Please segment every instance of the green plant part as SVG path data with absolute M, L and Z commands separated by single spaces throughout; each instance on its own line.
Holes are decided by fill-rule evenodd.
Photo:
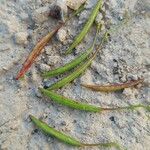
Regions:
M 70 70 L 77 66 L 87 58 L 92 52 L 94 48 L 98 34 L 101 27 L 102 26 L 98 26 L 97 29 L 96 35 L 94 39 L 93 43 L 90 48 L 75 59 L 73 60 L 69 63 L 68 63 L 62 67 L 60 67 L 56 69 L 49 71 L 46 72 L 42 74 L 42 77 L 46 78 L 50 78 L 64 73 L 65 72 L 69 71 Z
M 80 147 L 91 146 L 89 147 L 95 146 L 99 146 L 108 148 L 109 147 L 115 147 L 120 150 L 121 150 L 120 146 L 117 143 L 113 142 L 107 143 L 91 144 L 87 144 L 83 143 L 78 140 L 63 133 L 49 126 L 49 125 L 42 121 L 31 115 L 29 116 L 34 124 L 41 130 L 46 134 L 54 137 L 63 142 L 72 146 Z
M 91 15 L 90 15 L 88 20 L 84 26 L 81 32 L 76 36 L 74 41 L 71 45 L 67 50 L 65 53 L 66 54 L 68 54 L 72 52 L 75 47 L 79 44 L 86 35 L 91 27 L 98 13 L 102 6 L 102 0 L 98 0 L 97 5 L 96 3 L 95 7 L 92 12 Z
M 85 71 L 90 65 L 96 56 L 99 50 L 100 49 L 101 49 L 103 44 L 107 39 L 107 35 L 108 33 L 106 32 L 101 42 L 100 47 L 99 45 L 95 52 L 86 62 L 81 64 L 74 72 L 61 80 L 51 85 L 48 89 L 48 90 L 52 90 L 60 88 L 64 86 L 69 83 L 75 79 Z
M 46 96 L 55 102 L 62 105 L 67 106 L 71 108 L 85 111 L 94 112 L 96 112 L 109 111 L 107 110 L 112 111 L 117 111 L 129 109 L 130 110 L 135 110 L 137 108 L 144 108 L 148 110 L 150 109 L 150 106 L 145 106 L 141 104 L 136 105 L 132 105 L 123 107 L 109 108 L 104 108 L 88 104 L 84 103 L 81 103 L 71 99 L 67 98 L 56 93 L 42 88 L 39 88 L 39 89 L 44 96 Z
M 81 85 L 94 91 L 111 92 L 112 92 L 124 89 L 125 88 L 127 88 L 135 86 L 138 84 L 143 82 L 145 80 L 141 79 L 139 79 L 137 80 L 128 82 L 120 84 L 116 84 L 106 85 L 95 85 L 81 84 Z

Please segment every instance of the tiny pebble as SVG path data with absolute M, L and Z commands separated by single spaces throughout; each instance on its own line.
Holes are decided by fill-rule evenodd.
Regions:
M 137 89 L 125 88 L 123 91 L 123 95 L 127 97 L 129 99 L 131 99 L 136 98 L 134 97 L 138 95 L 138 90 Z
M 17 89 L 17 92 L 20 92 L 21 89 Z
M 96 18 L 95 20 L 96 24 L 100 24 L 103 18 L 102 14 L 100 13 L 99 13 Z
M 52 55 L 54 53 L 52 45 L 49 45 L 45 47 L 45 53 L 48 55 Z
M 67 2 L 67 6 L 74 10 L 76 10 L 87 0 L 66 0 Z
M 50 87 L 51 86 L 51 82 L 47 81 L 45 82 L 44 80 L 43 85 L 43 87 L 46 89 Z
M 40 66 L 40 70 L 41 72 L 48 71 L 50 70 L 50 66 L 46 64 L 41 63 Z
M 121 21 L 123 20 L 123 15 L 121 13 L 118 17 L 118 20 Z
M 64 44 L 65 40 L 66 40 L 67 34 L 66 30 L 62 29 L 58 29 L 60 30 L 57 32 L 57 39 Z
M 47 63 L 49 65 L 54 65 L 59 62 L 60 62 L 61 59 L 60 56 L 48 56 Z
M 80 82 L 83 84 L 92 84 L 93 83 L 92 80 L 92 76 L 90 71 L 88 70 L 87 70 L 84 75 L 80 78 Z
M 33 16 L 32 16 L 36 23 L 42 23 L 48 20 L 49 14 L 49 10 L 50 10 L 48 6 L 44 6 L 46 7 L 42 7 L 38 9 L 37 9 L 33 12 Z
M 133 80 L 138 80 L 138 75 L 134 75 L 130 73 L 127 75 L 127 77 L 128 79 Z
M 9 70 L 5 67 L 2 67 L 3 70 L 7 71 Z
M 27 44 L 27 40 L 28 34 L 27 32 L 19 32 L 15 34 L 15 42 L 18 44 L 22 45 L 23 44 Z

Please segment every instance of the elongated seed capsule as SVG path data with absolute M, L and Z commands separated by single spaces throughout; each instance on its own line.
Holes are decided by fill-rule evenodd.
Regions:
M 71 74 L 59 81 L 51 85 L 48 89 L 51 90 L 57 89 L 62 87 L 74 80 L 76 78 L 84 72 L 94 59 L 96 56 L 99 50 L 99 48 L 100 50 L 103 44 L 107 38 L 107 32 L 106 32 L 102 40 L 100 45 L 96 50 L 94 54 L 88 59 L 90 60 L 88 60 L 84 63 L 83 63 Z
M 140 104 L 135 105 L 131 105 L 123 107 L 108 108 L 104 108 L 88 104 L 84 103 L 81 103 L 71 99 L 67 98 L 56 93 L 42 88 L 39 88 L 39 89 L 44 96 L 46 96 L 57 103 L 62 105 L 67 106 L 71 108 L 85 111 L 94 112 L 110 111 L 117 111 L 129 109 L 127 110 L 133 110 L 137 108 L 144 108 L 148 110 L 150 109 L 150 108 L 149 104 L 148 106 Z
M 71 45 L 67 50 L 65 53 L 66 54 L 67 54 L 71 53 L 74 48 L 79 44 L 88 32 L 94 21 L 99 11 L 99 10 L 102 6 L 102 0 L 98 0 L 97 5 L 96 3 L 95 7 L 92 12 L 91 15 L 90 15 L 88 20 L 84 26 L 82 30 L 76 37 L 74 41 Z
M 106 85 L 95 85 L 81 84 L 81 85 L 94 91 L 111 92 L 118 91 L 119 90 L 123 90 L 121 89 L 132 87 L 138 84 L 143 82 L 145 80 L 141 79 L 139 79 L 137 80 L 128 82 L 120 84 L 116 84 Z
M 41 88 L 38 89 L 44 94 L 42 95 L 44 95 L 50 98 L 57 103 L 61 104 L 62 105 L 63 105 L 76 109 L 87 111 L 94 112 L 99 112 L 103 110 L 99 107 L 92 105 L 91 105 L 84 103 L 80 103 L 76 101 L 72 100 L 57 94 L 51 91 Z
M 45 133 L 49 135 L 53 136 L 58 139 L 68 144 L 75 146 L 81 146 L 82 144 L 77 140 L 71 137 L 60 132 L 49 126 L 45 123 L 41 121 L 34 117 L 35 116 L 30 115 L 31 120 L 35 123 L 38 128 L 39 128 Z
M 64 25 L 62 24 L 61 24 L 57 26 L 56 27 L 53 31 L 49 32 L 46 36 L 41 39 L 41 42 L 40 40 L 29 55 L 24 63 L 22 68 L 17 75 L 16 80 L 17 80 L 22 77 L 24 76 L 24 75 L 28 70 L 34 62 L 36 58 L 40 55 L 42 50 L 45 46 L 51 39 L 56 32 Z
M 96 35 L 94 39 L 93 43 L 90 48 L 75 59 L 69 63 L 68 63 L 62 67 L 60 67 L 56 69 L 46 72 L 42 74 L 42 77 L 46 78 L 50 78 L 55 76 L 58 75 L 63 74 L 63 73 L 72 69 L 78 65 L 82 62 L 90 55 L 94 48 L 95 43 L 98 35 L 98 33 L 100 29 L 100 27 L 97 27 L 97 30 Z
M 49 126 L 49 125 L 42 121 L 31 115 L 29 116 L 34 124 L 46 134 L 52 136 L 65 143 L 70 145 L 78 147 L 91 146 L 96 146 L 107 147 L 105 148 L 110 147 L 116 147 L 117 149 L 121 149 L 119 145 L 117 143 L 113 142 L 104 143 L 94 144 L 86 144 L 81 142 L 76 139 L 65 134 Z

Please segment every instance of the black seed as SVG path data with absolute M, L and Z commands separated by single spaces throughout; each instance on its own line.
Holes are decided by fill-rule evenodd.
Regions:
M 115 119 L 112 115 L 109 119 L 114 122 L 115 122 Z

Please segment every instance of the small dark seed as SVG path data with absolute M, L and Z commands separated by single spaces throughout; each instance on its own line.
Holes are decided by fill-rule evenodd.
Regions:
M 115 122 L 115 120 L 114 116 L 111 116 L 109 119 L 113 122 Z

